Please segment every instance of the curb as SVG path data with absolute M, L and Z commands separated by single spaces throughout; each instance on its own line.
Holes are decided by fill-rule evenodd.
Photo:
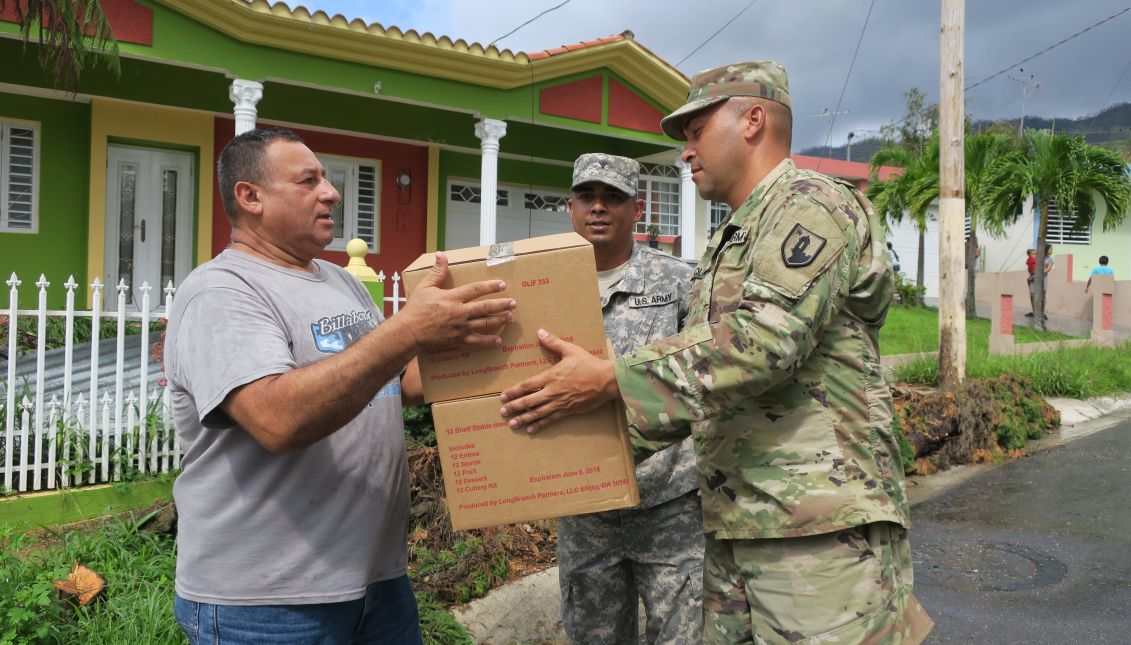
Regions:
M 451 612 L 477 644 L 500 645 L 515 643 L 565 643 L 561 624 L 558 566 L 503 585 L 487 595 Z M 1030 452 L 1042 452 L 1108 428 L 1131 416 L 1131 394 L 1114 397 L 1099 397 L 1082 401 L 1055 397 L 1045 399 L 1061 413 L 1062 424 L 1059 430 L 1031 443 L 1029 447 Z M 928 476 L 907 478 L 909 503 L 913 507 L 996 466 L 981 464 L 957 466 Z

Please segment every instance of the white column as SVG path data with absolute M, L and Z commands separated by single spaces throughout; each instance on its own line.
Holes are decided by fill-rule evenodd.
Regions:
M 696 188 L 693 181 L 690 166 L 681 160 L 677 160 L 676 164 L 680 171 L 680 205 L 681 239 L 681 258 L 688 261 L 693 261 L 699 259 L 696 250 Z
M 499 120 L 483 118 L 475 126 L 475 134 L 481 141 L 481 189 L 480 212 L 480 245 L 490 245 L 496 242 L 496 212 L 498 177 L 498 161 L 499 141 L 506 133 L 506 122 Z
M 234 103 L 235 129 L 235 136 L 256 128 L 257 104 L 262 97 L 263 85 L 258 82 L 239 79 L 234 79 L 229 90 L 229 98 Z

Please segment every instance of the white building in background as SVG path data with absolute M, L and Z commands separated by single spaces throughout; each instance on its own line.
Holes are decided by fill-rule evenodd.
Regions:
M 1070 218 L 1061 218 L 1054 206 L 1050 211 L 1047 239 L 1054 246 L 1053 255 L 1067 263 L 1065 256 L 1072 255 L 1071 268 L 1072 281 L 1085 281 L 1101 255 L 1107 255 L 1118 279 L 1131 278 L 1131 218 L 1127 218 L 1112 231 L 1103 231 L 1104 212 L 1101 205 L 1101 211 L 1091 227 L 1080 231 L 1072 230 Z M 978 240 L 981 253 L 978 262 L 978 273 L 995 273 L 1024 270 L 1027 250 L 1036 246 L 1036 232 L 1037 214 L 1035 208 L 1026 203 L 1025 214 L 1006 229 L 1003 235 L 994 238 L 984 231 L 978 231 Z M 918 229 L 907 220 L 892 226 L 888 238 L 900 258 L 901 272 L 909 282 L 915 282 L 918 256 Z M 938 264 L 938 231 L 937 208 L 932 206 L 928 213 L 928 222 L 925 240 L 925 297 L 929 305 L 937 303 L 939 285 Z

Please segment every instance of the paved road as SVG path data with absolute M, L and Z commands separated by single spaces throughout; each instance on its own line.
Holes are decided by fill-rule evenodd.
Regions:
M 1131 419 L 1103 431 L 992 470 L 914 507 L 912 539 L 916 574 L 916 595 L 937 623 L 927 643 L 993 643 L 1033 645 L 1047 643 L 1131 643 Z

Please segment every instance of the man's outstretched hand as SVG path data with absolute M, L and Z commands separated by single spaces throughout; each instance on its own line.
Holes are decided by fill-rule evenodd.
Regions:
M 543 373 L 519 383 L 501 393 L 501 415 L 508 420 L 511 428 L 534 433 L 561 418 L 590 411 L 609 401 L 620 398 L 612 362 L 596 358 L 580 347 L 562 340 L 541 328 L 538 332 L 540 343 L 546 348 L 560 356 L 560 361 Z
M 442 286 L 448 274 L 448 261 L 445 253 L 437 252 L 434 266 L 421 280 L 404 307 L 393 319 L 398 321 L 412 338 L 418 348 L 446 347 L 456 343 L 480 347 L 492 347 L 501 343 L 500 329 L 514 317 L 511 312 L 517 305 L 513 298 L 479 299 L 504 290 L 506 286 L 502 280 L 486 280 L 448 289 Z

